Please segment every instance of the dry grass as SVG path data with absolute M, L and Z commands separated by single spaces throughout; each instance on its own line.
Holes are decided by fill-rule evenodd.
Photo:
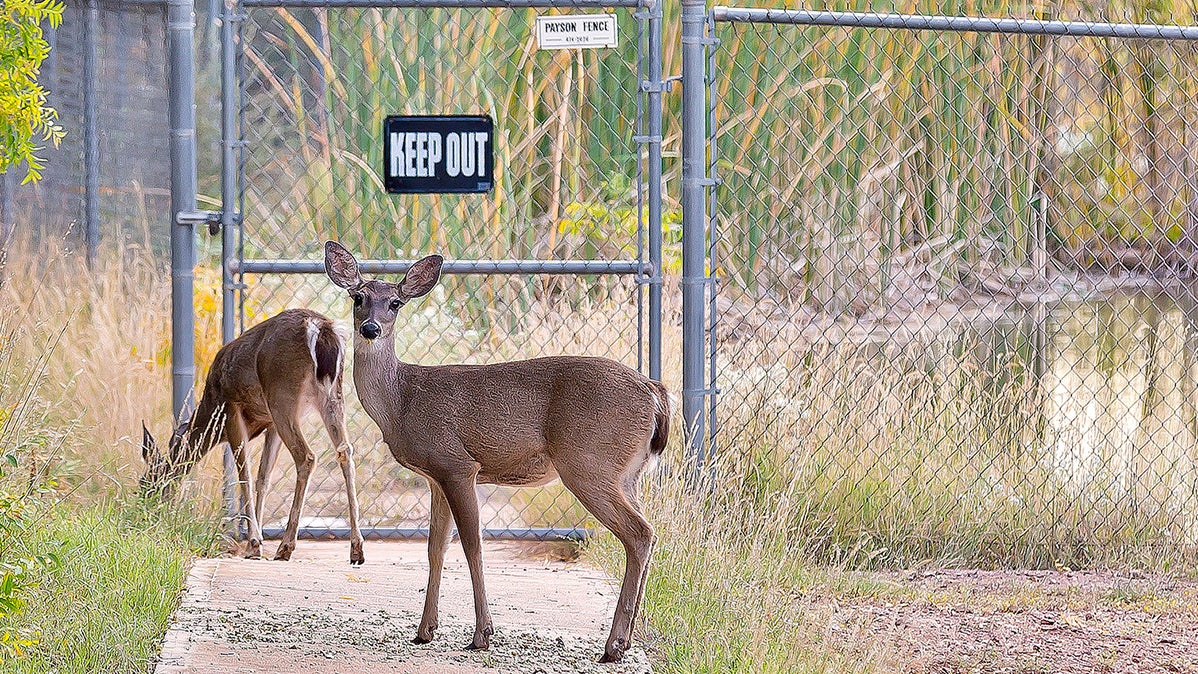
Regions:
M 57 471 L 85 493 L 105 493 L 134 481 L 141 473 L 140 445 L 142 420 L 161 434 L 170 425 L 170 277 L 142 247 L 105 251 L 95 273 L 88 269 L 81 256 L 51 241 L 36 245 L 18 240 L 6 249 L 0 273 L 0 305 L 16 362 L 36 363 L 51 345 L 38 391 L 47 409 L 47 423 L 70 430 L 55 461 Z M 203 309 L 206 294 L 217 297 L 212 306 L 219 308 L 218 278 L 202 271 L 198 276 L 197 361 L 207 363 L 219 345 L 219 314 Z
M 17 575 L 24 611 L 0 611 L 0 633 L 26 635 L 34 641 L 17 658 L 0 656 L 4 672 L 144 672 L 178 600 L 188 557 L 214 551 L 218 519 L 211 495 L 166 507 L 140 502 L 128 487 L 140 473 L 140 419 L 148 413 L 151 422 L 166 423 L 165 333 L 162 308 L 168 293 L 157 269 L 139 252 L 105 258 L 105 272 L 91 275 L 79 259 L 56 246 L 15 245 L 4 251 L 0 268 L 0 453 L 6 462 L 0 478 L 4 525 L 0 543 L 0 568 L 7 577 L 17 563 L 26 569 Z M 40 558 L 49 562 L 34 565 L 21 560 Z

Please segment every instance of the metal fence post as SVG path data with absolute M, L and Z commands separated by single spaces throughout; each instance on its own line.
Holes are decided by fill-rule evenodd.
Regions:
M 706 259 L 705 236 L 707 222 L 705 184 L 706 150 L 706 32 L 707 14 L 704 0 L 683 0 L 681 8 L 682 92 L 682 215 L 683 219 L 682 262 L 682 311 L 683 409 L 688 459 L 694 463 L 695 477 L 699 476 L 706 459 L 706 423 L 704 405 L 706 390 L 706 379 L 704 375 Z
M 648 40 L 649 46 L 647 77 L 649 81 L 648 112 L 648 221 L 648 236 L 649 260 L 652 272 L 648 288 L 648 367 L 650 379 L 661 380 L 662 286 L 663 282 L 662 259 L 662 246 L 663 242 L 661 193 L 662 171 L 662 22 L 663 11 L 661 0 L 654 0 L 650 11 Z
M 236 162 L 237 134 L 237 87 L 235 68 L 234 23 L 236 19 L 236 8 L 222 2 L 220 20 L 221 96 L 221 150 L 222 154 L 221 191 L 221 224 L 222 242 L 221 251 L 222 273 L 222 342 L 227 343 L 234 339 L 236 331 L 235 285 L 230 262 L 236 251 L 235 229 L 238 225 L 237 208 L 237 167 Z
M 100 240 L 98 198 L 99 169 L 98 165 L 99 151 L 96 92 L 97 82 L 97 47 L 96 43 L 99 20 L 98 0 L 87 0 L 84 13 L 83 30 L 83 123 L 85 189 L 84 194 L 84 238 L 87 262 L 90 267 L 95 265 Z
M 235 338 L 237 324 L 236 289 L 232 267 L 232 261 L 237 249 L 236 229 L 239 225 L 237 194 L 238 185 L 237 154 L 238 129 L 237 125 L 238 89 L 236 74 L 234 25 L 238 18 L 238 7 L 227 2 L 220 2 L 220 45 L 221 79 L 220 106 L 221 112 L 221 244 L 222 306 L 222 343 L 229 343 Z M 236 479 L 232 449 L 226 446 L 223 458 L 224 481 L 223 494 L 228 517 L 234 518 L 239 511 L 236 494 Z
M 194 270 L 196 258 L 193 223 L 179 217 L 183 213 L 194 212 L 196 208 L 197 172 L 195 127 L 194 12 L 191 0 L 167 0 L 167 34 L 171 183 L 171 224 L 172 328 L 172 411 L 176 418 L 183 418 L 191 409 L 195 375 L 194 352 Z

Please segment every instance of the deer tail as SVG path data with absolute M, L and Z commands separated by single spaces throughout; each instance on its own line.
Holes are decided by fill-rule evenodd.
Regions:
M 308 324 L 308 341 L 315 368 L 315 374 L 317 382 L 326 385 L 331 385 L 337 381 L 341 374 L 343 344 L 336 332 L 331 322 L 310 320 Z
M 670 426 L 671 406 L 670 396 L 664 384 L 652 380 L 652 396 L 654 404 L 655 425 L 653 434 L 650 441 L 650 455 L 659 455 L 663 452 L 668 440 Z

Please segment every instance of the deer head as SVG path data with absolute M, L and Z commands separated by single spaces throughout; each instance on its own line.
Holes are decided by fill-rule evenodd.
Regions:
M 179 423 L 171 435 L 166 452 L 161 451 L 156 440 L 143 422 L 142 458 L 147 468 L 138 482 L 143 495 L 154 493 L 167 497 L 172 495 L 179 479 L 188 473 L 220 437 L 224 422 L 223 405 L 205 406 L 203 401 L 192 417 Z M 193 433 L 193 426 L 199 429 Z
M 347 291 L 354 303 L 354 326 L 356 334 L 369 341 L 377 339 L 391 340 L 399 309 L 412 299 L 426 295 L 438 282 L 444 257 L 437 255 L 430 255 L 414 263 L 400 283 L 362 279 L 355 257 L 337 242 L 327 241 L 325 248 L 325 266 L 327 275 L 337 285 Z
M 143 422 L 142 458 L 147 466 L 139 482 L 141 493 L 144 495 L 155 492 L 165 496 L 170 496 L 178 479 L 184 472 L 178 469 L 181 463 L 178 459 L 183 455 L 182 447 L 186 443 L 191 421 L 184 421 L 176 427 L 169 441 L 167 454 L 161 451 L 156 440 Z

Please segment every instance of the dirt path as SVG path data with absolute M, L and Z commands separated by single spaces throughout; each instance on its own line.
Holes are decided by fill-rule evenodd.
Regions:
M 814 597 L 811 607 L 829 616 L 829 632 L 840 640 L 887 643 L 895 671 L 929 674 L 1013 674 L 1198 673 L 1198 581 L 1132 573 L 1092 572 L 948 570 L 860 575 L 871 590 L 858 596 Z
M 373 674 L 511 672 L 598 672 L 616 674 L 650 672 L 644 651 L 634 647 L 619 666 L 598 665 L 618 589 L 603 573 L 588 566 L 531 557 L 527 546 L 490 542 L 483 544 L 487 586 L 496 632 L 489 652 L 462 651 L 474 631 L 468 571 L 459 545 L 451 544 L 442 584 L 441 626 L 432 645 L 412 645 L 423 601 L 427 570 L 424 542 L 367 542 L 365 566 L 350 568 L 347 543 L 301 541 L 291 563 L 227 558 L 197 560 L 189 575 L 187 592 L 166 639 L 156 674 L 239 674 L 283 671 L 310 674 L 369 672 Z

